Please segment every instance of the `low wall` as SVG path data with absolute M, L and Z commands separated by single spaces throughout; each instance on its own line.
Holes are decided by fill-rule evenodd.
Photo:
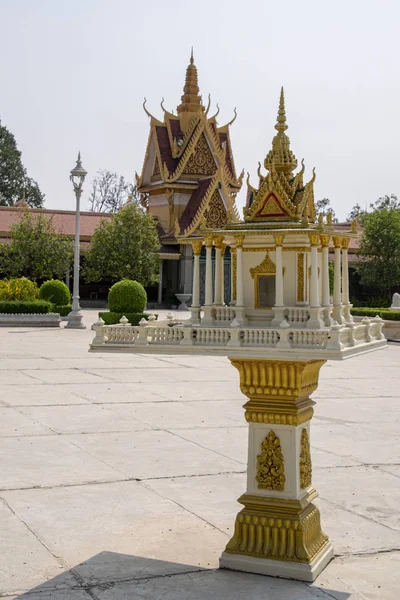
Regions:
M 384 320 L 384 324 L 382 330 L 382 332 L 386 338 L 386 339 L 391 340 L 400 340 L 400 321 Z M 360 322 L 364 317 L 360 316 L 353 316 L 355 322 Z
M 59 327 L 61 320 L 59 313 L 35 314 L 10 314 L 0 313 L 0 327 L 27 327 L 25 326 L 34 327 Z

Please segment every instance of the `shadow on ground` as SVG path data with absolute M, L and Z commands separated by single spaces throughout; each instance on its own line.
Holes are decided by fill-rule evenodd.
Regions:
M 347 593 L 301 582 L 217 569 L 206 569 L 194 566 L 111 552 L 103 552 L 31 590 L 15 596 L 10 596 L 14 600 L 143 600 L 243 600 L 347 600 L 351 596 Z

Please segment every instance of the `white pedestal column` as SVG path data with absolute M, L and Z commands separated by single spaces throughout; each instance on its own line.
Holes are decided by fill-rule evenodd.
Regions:
M 318 256 L 319 234 L 310 234 L 311 250 L 311 265 L 310 288 L 310 318 L 307 322 L 307 328 L 314 329 L 318 329 L 324 327 L 324 323 L 321 318 L 321 311 L 319 297 L 318 261 Z
M 341 248 L 342 238 L 334 235 L 333 240 L 335 249 L 334 252 L 335 253 L 334 260 L 334 281 L 333 304 L 332 318 L 339 324 L 343 324 L 344 320 L 342 315 L 341 292 Z
M 342 295 L 343 315 L 345 323 L 353 323 L 354 321 L 350 311 L 351 307 L 349 296 L 349 282 L 348 259 L 348 246 L 351 238 L 342 238 Z
M 333 550 L 328 538 L 321 529 L 319 510 L 312 502 L 318 493 L 312 486 L 312 471 L 310 441 L 310 423 L 313 413 L 313 402 L 309 396 L 317 388 L 319 371 L 325 361 L 319 360 L 299 361 L 265 360 L 250 358 L 229 358 L 240 374 L 241 391 L 249 398 L 244 406 L 246 420 L 249 426 L 247 475 L 247 490 L 238 500 L 243 507 L 237 516 L 233 535 L 220 559 L 220 566 L 224 568 L 312 582 L 333 557 Z
M 221 249 L 221 305 L 225 305 L 225 282 L 224 261 L 226 245 L 226 244 L 223 243 Z
M 192 242 L 193 256 L 193 283 L 192 294 L 191 319 L 191 323 L 196 324 L 200 323 L 200 257 L 202 246 L 202 240 L 197 240 Z

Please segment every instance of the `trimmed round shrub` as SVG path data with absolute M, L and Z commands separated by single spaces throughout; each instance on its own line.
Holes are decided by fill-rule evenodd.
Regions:
M 20 278 L 14 278 L 0 281 L 0 301 L 32 301 L 38 298 L 39 294 L 39 289 L 36 282 L 31 281 L 24 277 Z
M 70 301 L 71 297 L 70 291 L 65 283 L 59 280 L 48 280 L 41 285 L 39 292 L 39 297 L 44 300 L 51 302 L 56 305 L 68 305 Z
M 121 313 L 125 312 L 134 313 L 142 313 L 147 303 L 147 295 L 145 289 L 139 282 L 132 280 L 125 279 L 116 283 L 110 288 L 108 296 L 108 307 L 111 312 Z

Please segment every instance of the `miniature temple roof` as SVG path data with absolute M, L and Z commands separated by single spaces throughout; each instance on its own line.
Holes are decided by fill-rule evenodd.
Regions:
M 248 188 L 246 204 L 244 211 L 245 221 L 298 221 L 304 218 L 314 222 L 316 214 L 315 210 L 313 184 L 315 180 L 315 171 L 309 183 L 303 183 L 304 167 L 304 160 L 301 169 L 296 175 L 294 171 L 297 167 L 297 160 L 290 148 L 290 140 L 286 133 L 287 128 L 284 92 L 282 87 L 280 96 L 277 121 L 275 127 L 277 133 L 272 141 L 272 148 L 267 154 L 263 165 L 268 172 L 264 177 L 261 172 L 261 164 L 258 169 L 259 183 L 258 188 L 251 186 L 248 178 Z

